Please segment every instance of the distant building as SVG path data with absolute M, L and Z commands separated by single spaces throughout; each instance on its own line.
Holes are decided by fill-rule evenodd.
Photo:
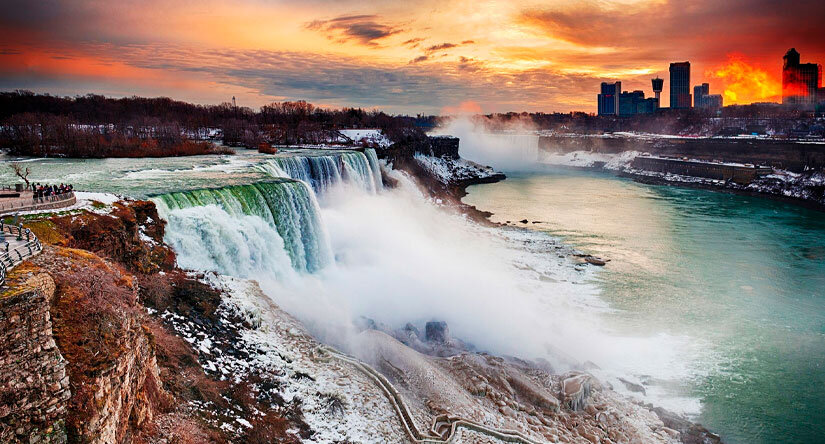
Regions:
M 644 92 L 639 90 L 629 92 L 622 92 L 619 97 L 619 116 L 630 116 L 638 114 L 650 114 L 655 112 L 658 102 L 655 98 L 645 98 Z
M 822 85 L 822 66 L 814 63 L 800 63 L 800 54 L 792 47 L 783 58 L 782 87 L 783 95 L 781 103 L 791 105 L 811 105 L 815 104 L 820 100 L 825 100 L 825 95 L 817 97 L 823 90 Z
M 656 103 L 657 109 L 661 104 L 661 100 L 660 96 L 663 89 L 664 80 L 658 77 L 651 79 L 652 83 L 652 88 L 654 92 L 655 96 Z
M 609 83 L 603 82 L 601 85 L 601 91 L 598 95 L 598 115 L 602 116 L 605 115 L 619 115 L 619 96 L 621 93 L 621 82 Z
M 692 100 L 690 92 L 690 62 L 679 62 L 677 63 L 671 63 L 669 68 L 670 76 L 670 108 L 675 109 L 685 109 L 691 107 Z
M 709 83 L 704 83 L 694 87 L 694 107 L 698 108 L 718 110 L 722 108 L 723 104 L 723 100 L 722 96 L 718 94 L 712 95 L 709 92 Z

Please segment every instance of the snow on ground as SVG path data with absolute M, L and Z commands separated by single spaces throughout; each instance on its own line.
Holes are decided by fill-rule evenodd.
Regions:
M 52 209 L 47 209 L 19 212 L 20 215 L 32 215 L 78 211 L 85 210 L 99 214 L 108 214 L 111 208 L 111 205 L 120 200 L 127 200 L 128 198 L 111 193 L 75 192 L 76 199 L 76 203 L 67 207 Z M 95 201 L 103 204 L 104 206 L 95 205 Z
M 339 133 L 356 144 L 360 144 L 362 141 L 367 143 L 376 145 L 383 148 L 389 147 L 392 143 L 381 131 L 380 129 L 344 129 L 339 131 Z
M 772 173 L 758 178 L 748 185 L 742 185 L 727 181 L 668 173 L 663 173 L 637 169 L 631 166 L 632 161 L 642 153 L 635 151 L 627 151 L 616 154 L 610 154 L 585 151 L 574 151 L 567 153 L 545 153 L 540 160 L 541 163 L 552 165 L 585 168 L 599 168 L 659 179 L 674 183 L 699 184 L 744 191 L 753 191 L 773 195 L 796 198 L 815 202 L 825 205 L 825 198 L 819 190 L 825 183 L 825 174 L 820 172 L 795 173 L 775 168 Z M 728 162 L 710 162 L 712 163 L 735 166 L 745 166 L 745 164 Z M 698 159 L 682 159 L 687 161 L 708 162 Z
M 111 205 L 116 202 L 123 199 L 123 197 L 111 193 L 89 192 L 75 192 L 75 195 L 78 201 L 95 201 L 100 202 L 107 205 Z
M 486 178 L 498 174 L 493 168 L 486 166 L 464 159 L 454 159 L 442 157 L 437 157 L 416 153 L 414 157 L 416 161 L 436 177 L 442 183 L 447 184 L 458 181 L 473 179 Z
M 212 285 L 222 290 L 224 299 L 220 311 L 223 323 L 240 334 L 241 340 L 231 344 L 232 348 L 249 352 L 246 356 L 228 353 L 226 340 L 212 336 L 214 331 L 176 314 L 167 311 L 160 316 L 195 349 L 205 371 L 222 379 L 232 379 L 238 382 L 252 374 L 258 374 L 275 383 L 281 390 L 279 394 L 286 402 L 298 401 L 305 421 L 315 433 L 312 438 L 301 440 L 308 443 L 360 442 L 406 442 L 403 430 L 389 401 L 372 381 L 354 368 L 333 358 L 319 348 L 320 344 L 310 337 L 302 325 L 272 302 L 260 289 L 255 281 L 209 274 L 204 279 Z M 233 419 L 218 426 L 237 433 L 250 420 L 237 412 L 223 412 Z M 250 328 L 241 327 L 232 322 L 240 316 Z M 209 406 L 192 405 L 207 410 Z
M 587 151 L 574 151 L 567 153 L 545 153 L 540 160 L 543 163 L 552 165 L 576 167 L 588 168 L 601 167 L 612 170 L 620 170 L 626 168 L 640 153 L 637 151 L 627 151 L 617 154 L 602 153 Z

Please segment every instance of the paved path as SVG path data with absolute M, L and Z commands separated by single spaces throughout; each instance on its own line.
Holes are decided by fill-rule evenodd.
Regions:
M 509 443 L 534 444 L 539 444 L 517 431 L 491 428 L 467 419 L 445 415 L 440 415 L 435 418 L 430 431 L 422 431 L 418 429 L 411 414 L 402 397 L 388 380 L 380 373 L 368 365 L 354 358 L 344 354 L 328 346 L 320 346 L 322 350 L 337 359 L 350 364 L 371 379 L 384 393 L 392 405 L 410 441 L 417 444 L 445 444 L 452 443 L 457 436 L 457 429 L 462 428 L 481 434 L 494 441 Z
M 34 199 L 32 190 L 19 192 L 19 197 L 0 197 L 0 215 L 6 215 L 26 211 L 34 211 L 44 209 L 56 209 L 66 207 L 73 205 L 76 201 L 74 193 L 67 193 Z M 0 195 L 5 194 L 14 194 L 14 190 L 2 189 Z
M 26 259 L 39 253 L 42 251 L 42 246 L 36 236 L 30 231 L 26 229 L 9 225 L 3 225 L 1 230 L 5 240 L 0 243 L 0 286 L 5 285 L 5 281 L 8 271 Z M 6 250 L 5 243 L 8 242 L 8 250 Z

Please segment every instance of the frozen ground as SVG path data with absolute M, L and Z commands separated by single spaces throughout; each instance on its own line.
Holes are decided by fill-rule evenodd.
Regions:
M 422 166 L 435 176 L 442 183 L 447 184 L 459 182 L 470 179 L 481 179 L 491 177 L 500 174 L 490 167 L 479 164 L 462 158 L 458 159 L 454 159 L 443 157 L 436 157 L 416 153 L 415 160 Z
M 822 189 L 825 185 L 825 174 L 811 171 L 801 174 L 779 169 L 774 169 L 772 174 L 758 178 L 747 186 L 720 180 L 666 173 L 654 172 L 632 168 L 631 164 L 634 158 L 641 154 L 636 151 L 627 151 L 617 154 L 609 154 L 584 151 L 574 151 L 567 153 L 545 153 L 540 160 L 543 164 L 574 167 L 603 169 L 617 171 L 639 176 L 653 178 L 675 183 L 698 184 L 743 191 L 750 191 L 799 199 L 825 205 L 825 194 Z M 743 165 L 727 163 L 727 165 Z
M 409 411 L 416 428 L 426 434 L 439 415 L 448 415 L 448 423 L 458 421 L 477 425 L 482 429 L 515 431 L 528 439 L 520 442 L 632 442 L 661 443 L 678 442 L 679 432 L 667 427 L 651 409 L 614 392 L 585 373 L 553 374 L 547 365 L 468 352 L 444 358 L 423 355 L 378 330 L 366 330 L 359 334 L 353 348 L 358 357 L 384 375 Z M 375 380 L 345 360 L 338 359 L 310 336 L 300 323 L 277 306 L 251 281 L 210 274 L 205 280 L 223 291 L 224 300 L 221 311 L 225 322 L 241 317 L 246 327 L 234 325 L 243 340 L 232 345 L 249 353 L 244 359 L 225 351 L 228 345 L 210 329 L 167 311 L 160 316 L 197 351 L 201 365 L 206 371 L 223 379 L 242 380 L 253 373 L 275 381 L 282 398 L 288 402 L 299 399 L 304 419 L 314 432 L 305 442 L 331 443 L 336 442 L 409 442 L 399 412 Z M 454 442 L 505 442 L 485 432 L 456 426 Z M 251 419 L 229 409 L 215 425 L 239 434 Z M 210 409 L 205 405 L 191 405 L 196 409 Z

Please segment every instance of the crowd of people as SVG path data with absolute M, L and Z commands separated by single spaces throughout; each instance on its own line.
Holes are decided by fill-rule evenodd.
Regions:
M 52 185 L 36 183 L 31 184 L 34 199 L 42 201 L 46 198 L 50 198 L 54 196 L 58 196 L 74 192 L 73 191 L 73 186 L 61 183 L 60 185 Z

